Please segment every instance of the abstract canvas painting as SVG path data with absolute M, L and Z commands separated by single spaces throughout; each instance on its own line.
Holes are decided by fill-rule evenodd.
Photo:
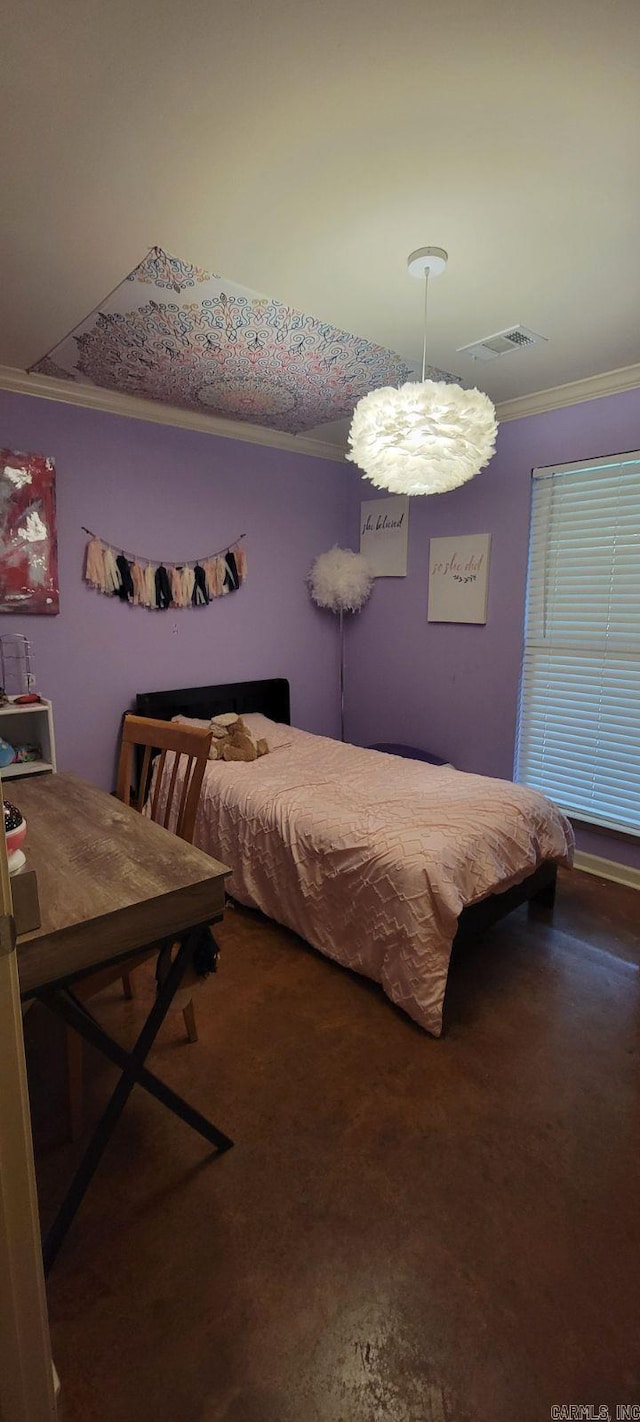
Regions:
M 59 612 L 59 602 L 55 492 L 55 467 L 52 459 L 39 454 L 14 452 L 8 449 L 0 449 L 0 612 L 54 615 Z
M 83 322 L 31 368 L 36 373 L 95 385 L 175 406 L 296 433 L 349 416 L 363 394 L 385 385 L 397 385 L 412 377 L 412 368 L 394 352 L 183 261 L 156 247 Z M 431 379 L 454 381 L 453 375 L 430 369 Z

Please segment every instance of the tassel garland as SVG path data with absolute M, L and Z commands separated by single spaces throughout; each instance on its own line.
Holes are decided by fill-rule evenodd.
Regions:
M 86 551 L 84 578 L 87 583 L 97 591 L 135 605 L 155 609 L 206 606 L 213 600 L 239 588 L 247 576 L 247 556 L 241 538 L 237 543 L 217 553 L 191 563 L 169 565 L 154 563 L 119 550 L 85 529 L 90 536 Z
M 107 546 L 104 551 L 104 580 L 105 584 L 104 591 L 109 594 L 117 594 L 121 585 L 121 581 L 113 550 Z
M 194 568 L 194 587 L 192 595 L 192 602 L 194 606 L 208 604 L 209 598 L 206 582 L 205 570 L 200 564 L 196 564 Z
M 191 604 L 193 591 L 195 583 L 194 570 L 190 565 L 185 565 L 182 571 L 182 580 L 183 606 L 190 606 Z
M 171 586 L 166 567 L 162 564 L 156 569 L 155 578 L 156 606 L 161 609 L 170 607 L 172 600 L 171 593 Z
M 144 576 L 145 594 L 144 605 L 149 608 L 153 608 L 157 605 L 155 599 L 155 569 L 150 563 L 144 570 Z
M 133 599 L 134 605 L 145 605 L 145 578 L 144 571 L 137 562 L 131 563 L 131 574 L 134 588 Z
M 87 545 L 85 571 L 85 579 L 89 584 L 101 592 L 105 592 L 104 547 L 97 538 L 93 538 Z
M 171 589 L 171 598 L 172 602 L 175 607 L 181 607 L 185 605 L 182 594 L 182 580 L 180 568 L 171 568 L 169 573 Z

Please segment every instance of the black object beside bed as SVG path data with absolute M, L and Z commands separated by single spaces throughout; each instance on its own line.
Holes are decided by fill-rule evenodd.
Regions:
M 278 678 L 137 694 L 136 714 L 162 720 L 169 720 L 177 714 L 202 719 L 232 711 L 240 715 L 258 711 L 277 723 L 290 724 L 290 691 L 288 679 Z M 505 892 L 491 895 L 463 910 L 458 921 L 458 930 L 454 942 L 454 949 L 468 942 L 527 901 L 530 906 L 550 911 L 553 907 L 556 887 L 557 867 L 553 861 L 544 861 L 533 873 Z

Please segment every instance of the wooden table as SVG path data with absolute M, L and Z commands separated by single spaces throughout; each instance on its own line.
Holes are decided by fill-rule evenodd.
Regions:
M 28 865 L 37 871 L 42 927 L 18 938 L 18 965 L 22 998 L 37 997 L 122 1069 L 122 1075 L 94 1133 L 59 1212 L 43 1244 L 45 1270 L 49 1271 L 134 1085 L 138 1083 L 210 1141 L 218 1153 L 230 1148 L 233 1142 L 148 1070 L 144 1062 L 186 970 L 213 948 L 212 965 L 217 951 L 208 926 L 222 918 L 227 867 L 196 849 L 102 791 L 65 772 L 11 783 L 10 798 L 24 814 L 28 827 L 26 849 Z M 158 993 L 133 1050 L 128 1052 L 104 1032 L 87 1008 L 70 992 L 70 985 L 89 974 L 149 949 L 150 944 L 158 951 Z

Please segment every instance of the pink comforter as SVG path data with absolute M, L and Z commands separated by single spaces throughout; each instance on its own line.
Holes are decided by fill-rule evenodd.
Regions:
M 193 842 L 233 868 L 226 887 L 234 898 L 291 928 L 322 953 L 382 984 L 387 995 L 428 1031 L 439 1037 L 451 948 L 461 909 L 493 893 L 505 890 L 531 873 L 545 859 L 569 866 L 572 860 L 573 832 L 567 820 L 541 794 L 510 782 L 468 774 L 359 748 L 291 729 L 291 743 L 250 764 L 209 763 Z

